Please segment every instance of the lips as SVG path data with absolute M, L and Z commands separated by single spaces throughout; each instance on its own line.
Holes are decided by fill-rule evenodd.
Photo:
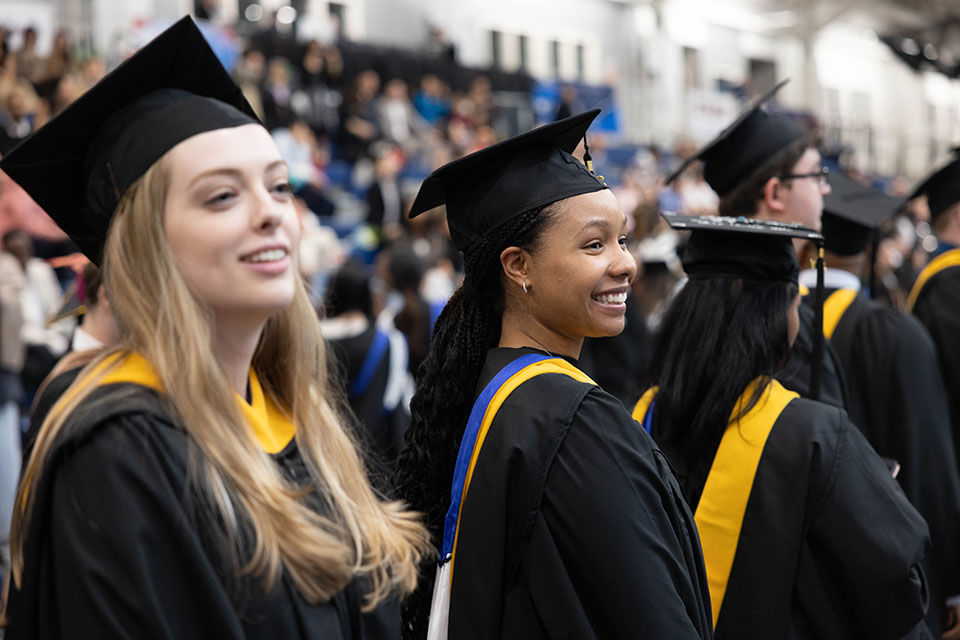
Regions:
M 592 299 L 603 304 L 610 304 L 614 305 L 619 304 L 625 304 L 627 297 L 627 291 L 623 291 L 598 294 L 591 296 Z
M 241 261 L 253 263 L 263 263 L 274 262 L 282 260 L 288 255 L 288 251 L 284 248 L 280 247 L 264 249 L 245 256 L 241 258 Z

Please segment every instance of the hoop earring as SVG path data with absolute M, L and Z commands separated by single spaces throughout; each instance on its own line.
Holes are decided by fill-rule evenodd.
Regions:
M 524 293 L 525 294 L 529 293 L 528 292 L 526 281 L 522 281 L 522 289 Z

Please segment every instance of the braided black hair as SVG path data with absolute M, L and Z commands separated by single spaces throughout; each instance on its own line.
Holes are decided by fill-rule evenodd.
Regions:
M 401 498 L 423 513 L 435 547 L 441 548 L 443 520 L 449 505 L 449 496 L 455 462 L 461 440 L 474 400 L 474 393 L 487 351 L 499 343 L 504 302 L 504 293 L 499 256 L 506 247 L 515 246 L 529 250 L 536 249 L 542 231 L 550 216 L 550 205 L 530 210 L 493 229 L 490 233 L 478 239 L 465 256 L 465 280 L 446 305 L 436 322 L 429 354 L 418 371 L 416 390 L 411 402 L 411 423 L 405 435 L 406 446 L 399 456 L 396 477 L 396 486 Z M 437 558 L 428 558 L 421 567 L 418 587 L 403 606 L 403 639 L 425 639 Z

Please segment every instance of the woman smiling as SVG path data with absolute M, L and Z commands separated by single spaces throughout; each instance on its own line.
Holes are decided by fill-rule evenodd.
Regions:
M 400 458 L 399 484 L 403 497 L 426 514 L 436 545 L 442 549 L 433 608 L 430 594 L 435 562 L 425 565 L 419 592 L 407 603 L 404 628 L 408 635 L 458 638 L 702 638 L 710 636 L 710 611 L 702 559 L 693 519 L 662 454 L 616 399 L 599 388 L 575 366 L 584 336 L 613 336 L 624 329 L 625 297 L 637 267 L 624 241 L 626 218 L 603 181 L 572 155 L 597 111 L 565 119 L 503 142 L 438 169 L 425 181 L 413 206 L 412 216 L 444 203 L 452 238 L 465 257 L 465 280 L 437 321 L 430 353 L 420 371 L 406 447 Z
M 397 636 L 396 598 L 414 588 L 417 562 L 429 545 L 415 515 L 398 503 L 381 501 L 368 484 L 363 464 L 327 388 L 322 337 L 297 269 L 300 228 L 281 155 L 190 20 L 185 18 L 152 42 L 4 160 L 2 167 L 34 196 L 94 262 L 100 263 L 120 331 L 121 343 L 90 364 L 46 418 L 21 482 L 13 526 L 14 586 L 10 600 L 8 638 L 376 638 Z

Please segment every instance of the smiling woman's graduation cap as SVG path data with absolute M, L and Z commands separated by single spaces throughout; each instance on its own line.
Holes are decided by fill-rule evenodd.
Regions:
M 661 214 L 673 229 L 692 231 L 682 259 L 683 268 L 691 280 L 721 278 L 791 282 L 797 284 L 799 268 L 793 244 L 793 238 L 812 241 L 822 248 L 824 237 L 814 230 L 794 223 L 784 223 L 743 217 L 689 216 L 665 212 Z M 814 399 L 818 398 L 823 347 L 822 314 L 823 288 L 823 263 L 821 251 L 817 261 L 818 277 L 813 357 L 809 396 Z
M 409 214 L 411 218 L 445 203 L 448 224 L 454 245 L 466 253 L 476 239 L 524 212 L 574 196 L 607 188 L 603 181 L 578 159 L 571 155 L 600 111 L 596 109 L 561 120 L 513 137 L 442 166 L 429 175 L 422 185 Z
M 260 122 L 189 16 L 185 17 L 154 39 L 2 159 L 0 167 L 25 189 L 95 264 L 99 264 L 109 224 L 121 197 L 157 160 L 178 143 L 206 131 Z
M 789 81 L 785 79 L 756 101 L 731 124 L 695 154 L 684 161 L 666 180 L 667 185 L 678 177 L 690 164 L 699 159 L 703 161 L 703 177 L 712 189 L 722 197 L 748 178 L 761 165 L 794 142 L 806 135 L 805 130 L 784 116 L 771 114 L 762 107 Z
M 946 164 L 935 171 L 922 181 L 906 199 L 911 200 L 922 195 L 926 195 L 931 218 L 933 219 L 945 212 L 954 204 L 960 201 L 960 147 L 952 149 L 953 158 Z

